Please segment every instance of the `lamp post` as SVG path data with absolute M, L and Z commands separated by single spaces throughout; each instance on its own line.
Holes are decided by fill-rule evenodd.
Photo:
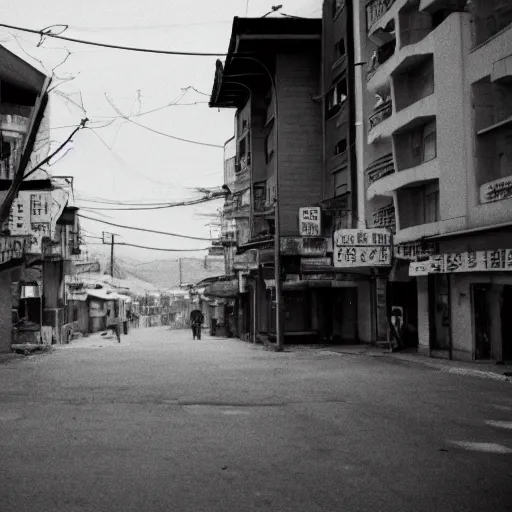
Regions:
M 280 214 L 279 191 L 279 148 L 278 103 L 279 103 L 276 83 L 273 75 L 265 64 L 257 58 L 250 56 L 235 54 L 234 58 L 251 60 L 259 64 L 266 72 L 271 82 L 272 94 L 274 101 L 274 138 L 275 152 L 274 156 L 275 162 L 275 184 L 274 207 L 275 222 L 274 245 L 274 269 L 275 291 L 276 317 L 276 351 L 282 351 L 284 338 L 282 315 L 282 297 L 281 274 L 280 243 Z

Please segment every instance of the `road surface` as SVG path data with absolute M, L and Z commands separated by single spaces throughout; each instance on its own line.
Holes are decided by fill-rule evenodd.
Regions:
M 113 338 L 87 337 L 47 353 L 0 366 L 0 510 L 4 512 L 152 511 L 229 512 L 275 511 L 286 512 L 512 511 L 512 384 L 441 373 L 418 365 L 409 365 L 388 359 L 334 354 L 324 350 L 298 350 L 275 353 L 238 340 L 210 338 L 192 341 L 190 331 L 171 331 L 166 328 L 134 330 L 119 343 Z

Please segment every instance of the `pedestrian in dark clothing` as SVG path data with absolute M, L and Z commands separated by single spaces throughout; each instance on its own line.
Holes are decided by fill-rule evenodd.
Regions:
M 196 309 L 190 313 L 190 320 L 192 331 L 194 341 L 196 338 L 196 336 L 199 341 L 201 338 L 201 327 L 204 322 L 204 316 L 201 311 Z

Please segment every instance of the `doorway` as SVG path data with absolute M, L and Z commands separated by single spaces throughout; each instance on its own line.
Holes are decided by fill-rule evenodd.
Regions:
M 357 324 L 358 316 L 358 290 L 356 286 L 344 288 L 333 288 L 331 297 L 332 303 L 332 338 L 334 342 L 345 343 L 358 343 L 358 328 Z
M 430 334 L 430 345 L 432 350 L 449 351 L 451 348 L 451 331 L 450 278 L 448 274 L 438 274 L 429 277 L 429 298 Z
M 507 361 L 512 361 L 512 285 L 504 285 L 503 287 L 501 299 L 501 326 L 502 348 L 502 360 Z
M 489 293 L 490 285 L 486 284 L 472 284 L 472 295 L 474 316 L 475 338 L 475 359 L 479 360 L 491 358 L 491 329 L 489 299 Z

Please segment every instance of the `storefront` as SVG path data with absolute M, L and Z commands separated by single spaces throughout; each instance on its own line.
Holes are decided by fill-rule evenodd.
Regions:
M 386 229 L 337 229 L 333 235 L 333 266 L 339 272 L 343 272 L 354 281 L 356 288 L 353 296 L 344 304 L 342 313 L 346 316 L 346 308 L 349 307 L 352 315 L 357 319 L 358 329 L 358 341 L 369 343 L 375 341 L 386 342 L 388 334 L 387 324 L 388 310 L 387 276 L 391 268 L 392 244 L 392 234 Z
M 512 248 L 510 233 L 488 233 L 449 239 L 439 238 L 440 253 L 430 257 L 426 262 L 410 263 L 410 274 L 418 279 L 418 289 L 419 316 L 425 318 L 420 327 L 420 346 L 432 356 L 444 355 L 459 360 L 512 360 Z

